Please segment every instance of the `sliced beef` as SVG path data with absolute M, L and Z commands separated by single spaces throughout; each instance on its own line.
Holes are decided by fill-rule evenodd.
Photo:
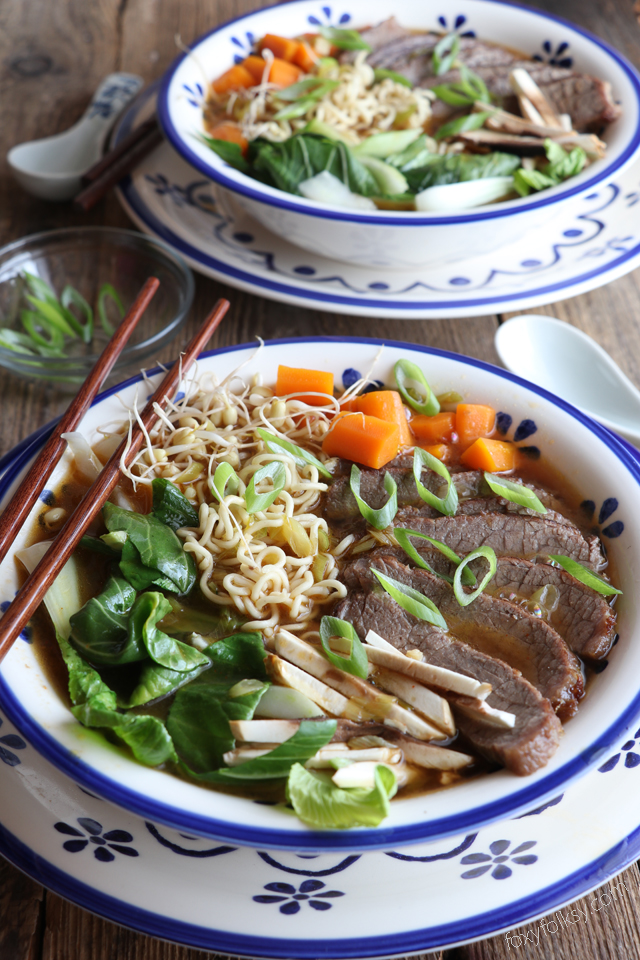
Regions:
M 485 589 L 485 593 L 499 596 L 517 605 L 530 600 L 535 593 L 548 585 L 554 587 L 557 592 L 557 602 L 547 621 L 564 640 L 572 651 L 582 658 L 597 660 L 604 658 L 610 652 L 615 636 L 616 614 L 605 598 L 561 569 L 542 562 L 536 563 L 517 557 L 502 557 L 497 559 L 496 574 Z M 452 577 L 456 569 L 441 552 L 424 541 L 414 539 L 413 544 L 418 552 L 436 573 Z M 372 562 L 379 556 L 385 555 L 411 566 L 411 561 L 401 548 L 383 546 L 360 556 L 362 561 Z M 340 577 L 353 589 L 360 589 L 360 581 L 352 564 L 348 564 Z M 471 566 L 476 574 L 482 574 L 484 561 L 475 561 Z
M 488 655 L 505 661 L 518 670 L 550 701 L 561 719 L 567 719 L 573 715 L 584 692 L 583 679 L 579 662 L 556 631 L 545 622 L 507 600 L 482 594 L 466 607 L 459 604 L 449 583 L 441 578 L 422 569 L 408 566 L 389 556 L 379 555 L 374 558 L 356 560 L 350 566 L 350 578 L 357 577 L 361 589 L 367 591 L 377 586 L 377 581 L 372 571 L 376 570 L 420 592 L 434 603 L 455 635 Z
M 544 563 L 535 563 L 515 558 L 504 558 L 498 561 L 496 574 L 485 591 L 508 598 L 515 594 L 516 600 L 527 599 L 546 585 L 553 586 L 558 592 L 558 602 L 549 619 L 550 624 L 564 639 L 570 648 L 581 657 L 600 659 L 606 656 L 612 646 L 615 634 L 616 614 L 604 597 L 577 580 L 564 570 Z
M 497 728 L 479 720 L 470 718 L 452 706 L 458 727 L 478 751 L 490 760 L 505 766 L 517 775 L 528 775 L 546 764 L 558 746 L 561 726 L 548 701 L 517 671 L 504 662 L 486 655 L 433 626 L 406 613 L 386 595 L 370 593 L 357 593 L 340 602 L 334 610 L 334 615 L 352 623 L 361 638 L 372 628 L 401 651 L 418 647 L 429 662 L 491 684 L 493 689 L 487 701 L 492 707 L 514 713 L 517 719 L 513 729 Z
M 573 526 L 572 522 L 559 511 L 549 510 L 543 515 L 539 512 L 497 496 L 475 497 L 465 500 L 459 500 L 456 516 L 463 515 L 467 516 L 482 513 L 517 514 L 538 517 L 543 516 L 548 520 Z M 422 501 L 419 505 L 414 505 L 402 508 L 395 516 L 394 525 L 408 525 L 414 517 L 422 516 L 433 518 L 441 517 L 442 513 Z
M 536 516 L 513 514 L 483 513 L 469 516 L 459 515 L 434 519 L 417 516 L 411 518 L 410 528 L 444 542 L 458 554 L 463 556 L 483 545 L 492 547 L 498 556 L 519 557 L 530 559 L 556 554 L 565 555 L 587 566 L 594 571 L 602 570 L 607 564 L 599 537 L 592 536 L 585 539 L 577 527 Z
M 387 471 L 397 484 L 398 506 L 418 505 L 423 503 L 415 484 L 412 467 L 395 467 L 390 464 L 380 470 L 361 469 L 361 496 L 373 509 L 380 509 L 388 499 L 388 494 L 384 487 L 384 478 Z M 359 515 L 359 509 L 350 487 L 349 474 L 337 476 L 326 495 L 324 503 L 325 516 L 331 521 L 341 521 Z M 483 474 L 476 471 L 467 471 L 452 475 L 460 496 L 471 496 L 479 493 L 484 483 Z M 424 469 L 421 476 L 421 482 L 430 490 L 439 494 L 445 483 L 442 477 L 433 471 Z
M 492 95 L 508 109 L 513 110 L 516 103 L 509 81 L 509 73 L 517 67 L 527 70 L 551 102 L 557 113 L 568 113 L 576 130 L 597 130 L 620 116 L 620 108 L 614 101 L 610 85 L 598 78 L 571 69 L 521 58 L 505 48 L 473 38 L 461 38 L 458 59 L 483 79 Z M 433 49 L 443 35 L 432 32 L 418 34 L 401 27 L 393 17 L 377 26 L 362 32 L 373 50 L 367 59 L 371 66 L 390 69 L 402 74 L 418 86 L 434 86 L 441 83 L 453 83 L 460 79 L 459 70 L 453 70 L 438 77 L 434 77 L 432 57 Z M 343 59 L 353 59 L 353 54 L 346 53 Z

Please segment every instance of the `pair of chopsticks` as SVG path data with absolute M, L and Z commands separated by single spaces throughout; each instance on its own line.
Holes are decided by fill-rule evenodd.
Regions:
M 124 438 L 66 523 L 47 552 L 28 578 L 0 620 L 0 663 L 37 608 L 52 583 L 77 546 L 81 538 L 120 480 L 122 459 L 126 467 L 130 465 L 144 442 L 145 436 L 159 418 L 154 409 L 155 403 L 161 406 L 172 397 L 183 376 L 204 348 L 229 308 L 229 301 L 220 299 L 197 333 L 162 381 L 142 411 L 139 422 L 135 424 L 129 436 Z M 57 433 L 71 431 L 77 426 L 159 285 L 157 279 L 151 278 L 146 283 L 60 423 Z M 0 562 L 4 557 L 67 445 L 56 435 L 51 437 L 35 462 L 26 481 L 21 486 L 0 518 Z
M 161 143 L 163 136 L 155 116 L 135 129 L 82 176 L 83 189 L 74 199 L 74 205 L 85 212 L 89 211 L 106 193 Z

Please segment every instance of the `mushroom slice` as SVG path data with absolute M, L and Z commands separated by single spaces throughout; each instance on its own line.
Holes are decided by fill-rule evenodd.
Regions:
M 487 683 L 482 683 L 475 679 L 448 669 L 435 666 L 406 656 L 394 648 L 390 651 L 374 648 L 367 645 L 365 648 L 369 662 L 399 672 L 413 678 L 419 682 L 457 693 L 467 697 L 483 700 L 491 693 L 491 685 Z
M 474 762 L 474 758 L 467 754 L 439 746 L 417 742 L 404 737 L 398 737 L 396 741 L 402 750 L 406 761 L 429 769 L 448 770 L 457 770 L 468 766 Z
M 515 68 L 509 75 L 511 85 L 518 98 L 526 98 L 542 119 L 542 124 L 557 129 L 563 129 L 562 121 L 547 98 L 528 72 L 522 68 Z
M 412 735 L 421 740 L 446 739 L 446 734 L 414 713 L 400 706 L 381 691 L 366 681 L 339 669 L 330 664 L 319 651 L 304 641 L 285 631 L 281 631 L 275 638 L 276 651 L 281 658 L 306 671 L 319 681 L 332 687 L 349 699 L 344 708 L 330 712 L 353 719 L 367 719 L 374 717 L 386 725 Z
M 414 679 L 383 666 L 378 666 L 369 663 L 369 676 L 383 689 L 397 696 L 428 720 L 433 722 L 450 736 L 454 735 L 456 731 L 455 725 L 449 705 L 445 699 L 419 683 Z
M 513 152 L 524 155 L 545 155 L 544 139 L 534 136 L 521 136 L 484 129 L 459 132 L 455 139 L 477 146 L 484 146 L 494 148 L 507 148 Z
M 544 138 L 556 138 L 561 131 L 556 127 L 535 123 L 528 119 L 480 102 L 475 102 L 473 112 L 490 111 L 490 115 L 485 122 L 485 127 L 497 131 L 517 135 L 529 135 Z M 564 128 L 565 132 L 576 134 L 571 127 L 571 119 L 567 115 L 563 115 L 568 117 L 569 123 L 568 129 Z
M 323 748 L 313 757 L 306 761 L 305 766 L 310 769 L 322 769 L 331 768 L 333 760 L 337 757 L 341 759 L 347 759 L 355 763 L 366 762 L 382 763 L 395 765 L 401 762 L 403 758 L 403 753 L 400 747 L 391 745 L 366 749 L 352 750 L 341 744 L 345 748 L 339 751 Z
M 462 712 L 466 715 L 475 719 L 481 720 L 490 725 L 507 729 L 511 729 L 515 726 L 516 716 L 515 714 L 497 709 L 490 706 L 484 701 L 466 697 L 457 697 L 451 702 Z
M 606 144 L 594 134 L 572 134 L 555 135 L 554 140 L 564 147 L 567 151 L 575 147 L 581 147 L 585 152 L 590 160 L 602 159 L 606 153 Z
M 300 720 L 285 720 L 271 719 L 257 720 L 236 720 L 229 721 L 231 732 L 236 740 L 257 743 L 272 743 L 277 744 L 282 743 L 289 739 L 298 731 Z
M 304 694 L 328 712 L 337 716 L 344 716 L 348 706 L 348 700 L 343 696 L 303 670 L 273 654 L 269 654 L 265 661 L 267 671 L 271 677 L 286 686 L 290 686 Z
M 345 788 L 358 787 L 372 789 L 375 784 L 375 771 L 379 763 L 372 761 L 360 763 L 355 763 L 342 767 L 336 771 L 332 778 L 337 787 Z M 404 764 L 381 764 L 392 770 L 396 777 L 398 788 L 405 786 L 413 778 L 411 770 Z

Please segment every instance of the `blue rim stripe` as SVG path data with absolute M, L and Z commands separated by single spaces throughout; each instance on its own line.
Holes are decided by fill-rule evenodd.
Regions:
M 538 782 L 514 791 L 508 798 L 493 801 L 475 809 L 435 820 L 404 826 L 341 832 L 291 831 L 260 828 L 196 814 L 174 807 L 122 786 L 80 760 L 56 740 L 28 714 L 0 672 L 0 703 L 11 721 L 41 754 L 68 776 L 89 790 L 142 817 L 182 831 L 254 847 L 323 851 L 388 849 L 392 847 L 468 832 L 488 823 L 518 814 L 550 799 L 602 761 L 640 716 L 640 690 L 627 707 L 584 752 Z M 509 372 L 480 360 L 429 347 L 404 342 L 358 337 L 304 337 L 269 341 L 270 346 L 319 343 L 383 345 L 443 358 L 495 374 L 538 395 L 564 411 L 588 428 L 614 453 L 640 486 L 640 452 L 563 400 Z M 251 349 L 254 344 L 240 344 L 210 351 L 200 355 L 204 358 Z M 141 380 L 138 375 L 100 394 L 95 403 Z M 4 496 L 16 473 L 8 470 L 0 482 L 0 499 Z M 33 452 L 31 448 L 18 459 L 21 467 Z
M 242 935 L 186 923 L 145 910 L 101 892 L 78 880 L 35 853 L 0 823 L 0 853 L 20 870 L 49 889 L 87 910 L 121 925 L 159 938 L 199 949 L 251 957 L 313 959 L 322 958 L 359 958 L 398 956 L 457 945 L 517 927 L 570 903 L 614 876 L 634 861 L 640 852 L 640 827 L 625 839 L 581 869 L 531 895 L 502 907 L 458 921 L 390 935 L 344 939 L 290 940 Z
M 465 223 L 503 218 L 513 214 L 546 206 L 587 191 L 609 178 L 629 161 L 640 145 L 640 112 L 633 137 L 618 159 L 609 164 L 599 173 L 580 184 L 567 187 L 551 196 L 534 194 L 534 198 L 509 211 L 497 209 L 472 214 L 468 213 L 430 218 L 415 216 L 385 218 L 380 216 L 311 208 L 293 200 L 284 199 L 287 195 L 272 197 L 251 184 L 256 182 L 240 173 L 240 182 L 228 175 L 225 171 L 205 162 L 186 143 L 171 120 L 168 102 L 169 89 L 175 73 L 187 55 L 183 53 L 178 56 L 162 78 L 157 108 L 158 118 L 165 135 L 181 156 L 202 173 L 231 190 L 266 205 L 324 219 L 361 223 L 371 223 L 380 226 L 416 226 Z M 632 64 L 610 45 L 590 32 L 561 17 L 527 7 L 512 0 L 482 0 L 489 3 L 520 9 L 547 22 L 551 21 L 579 34 L 603 51 L 621 67 L 636 92 L 636 107 L 640 110 L 640 76 Z M 234 24 L 252 17 L 256 10 L 217 26 L 197 39 L 191 49 L 195 49 L 202 41 Z M 277 7 L 300 2 L 300 0 L 283 0 Z
M 626 263 L 630 271 L 634 266 L 632 262 L 640 257 L 640 243 L 613 260 L 579 275 L 534 289 L 463 300 L 400 300 L 367 298 L 294 286 L 294 279 L 289 283 L 279 282 L 247 271 L 215 258 L 178 236 L 152 212 L 136 188 L 131 176 L 127 176 L 118 186 L 123 201 L 130 216 L 193 262 L 197 270 L 197 263 L 216 273 L 221 279 L 238 281 L 251 290 L 259 289 L 297 299 L 365 308 L 372 310 L 396 310 L 414 313 L 421 311 L 448 311 L 452 309 L 470 309 L 478 307 L 496 307 L 501 304 L 542 297 L 552 299 L 552 294 L 557 294 L 612 272 Z M 124 117 L 116 131 L 113 144 L 118 143 L 131 129 L 139 108 L 154 94 L 157 84 L 153 84 Z M 284 0 L 291 3 L 297 0 Z

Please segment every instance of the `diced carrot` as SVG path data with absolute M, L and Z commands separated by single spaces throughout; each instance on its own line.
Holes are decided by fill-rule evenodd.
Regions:
M 210 132 L 210 136 L 214 139 L 237 143 L 240 147 L 244 156 L 248 149 L 248 142 L 238 125 L 230 121 L 223 121 L 215 126 Z
M 382 467 L 396 456 L 399 444 L 399 428 L 397 423 L 393 423 L 359 413 L 339 415 L 323 442 L 323 451 L 329 456 L 339 456 L 375 469 Z
M 253 77 L 255 84 L 261 84 L 266 66 L 265 58 L 255 55 L 251 55 L 242 60 L 242 65 Z
M 279 365 L 276 386 L 276 394 L 280 396 L 290 396 L 314 406 L 322 406 L 326 404 L 326 399 L 321 396 L 306 395 L 298 391 L 311 391 L 315 393 L 333 395 L 333 389 L 334 377 L 333 373 L 309 369 L 295 368 Z
M 515 469 L 517 449 L 511 442 L 497 440 L 486 438 L 479 438 L 463 453 L 460 459 L 464 465 L 476 470 L 483 470 L 491 472 L 503 472 Z
M 310 44 L 305 41 L 300 41 L 297 50 L 292 59 L 292 62 L 302 69 L 306 73 L 310 73 L 316 65 L 319 59 Z
M 241 64 L 237 64 L 225 72 L 212 83 L 212 89 L 218 94 L 222 94 L 234 90 L 251 87 L 255 85 L 254 79 L 251 73 Z
M 487 437 L 493 432 L 495 425 L 495 410 L 489 406 L 477 404 L 458 404 L 456 411 L 456 424 L 455 429 L 463 450 L 470 446 L 474 441 L 481 437 Z
M 268 34 L 259 42 L 259 50 L 266 48 L 272 51 L 275 57 L 288 62 L 293 62 L 300 43 L 296 40 L 272 34 Z
M 448 457 L 449 451 L 450 449 L 447 444 L 443 443 L 428 444 L 420 443 L 419 446 L 436 458 L 444 462 Z
M 352 410 L 387 421 L 397 423 L 399 428 L 399 441 L 401 446 L 413 446 L 415 442 L 408 424 L 406 413 L 406 409 L 398 392 L 389 390 L 368 392 L 358 397 L 353 403 Z
M 430 416 L 422 414 L 416 415 L 410 420 L 410 428 L 415 437 L 420 440 L 432 443 L 443 443 L 450 442 L 456 426 L 456 414 L 452 412 L 441 412 Z
M 341 412 L 356 412 L 356 404 L 359 398 L 357 397 L 353 397 L 345 402 L 340 401 L 340 408 Z
M 269 82 L 275 85 L 283 88 L 289 86 L 298 81 L 302 73 L 300 68 L 291 63 L 277 57 L 274 57 L 269 74 Z

